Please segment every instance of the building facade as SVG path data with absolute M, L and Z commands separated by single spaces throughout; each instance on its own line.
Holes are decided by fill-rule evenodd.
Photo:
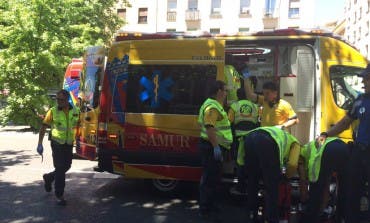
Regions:
M 344 38 L 350 43 L 358 49 L 362 54 L 366 56 L 369 61 L 370 59 L 370 4 L 370 0 L 346 0 L 345 9 L 345 27 Z
M 191 31 L 208 32 L 215 34 L 226 34 L 249 33 L 265 30 L 269 30 L 289 28 L 296 28 L 305 29 L 314 27 L 313 20 L 314 7 L 311 0 L 149 0 L 128 0 L 130 7 L 126 7 L 122 2 L 118 2 L 117 7 L 117 14 L 127 22 L 121 29 L 121 31 L 141 32 L 187 32 Z

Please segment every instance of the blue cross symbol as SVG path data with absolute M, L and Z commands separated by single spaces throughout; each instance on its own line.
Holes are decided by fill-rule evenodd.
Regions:
M 167 101 L 170 101 L 173 97 L 172 93 L 167 89 L 172 86 L 174 82 L 169 77 L 163 80 L 161 80 L 161 72 L 157 70 L 155 70 L 152 74 L 152 80 L 150 80 L 143 76 L 140 80 L 140 84 L 146 89 L 140 93 L 140 100 L 143 101 L 147 101 L 145 100 L 151 99 L 151 107 L 154 108 L 158 108 L 160 105 L 160 98 L 161 98 Z

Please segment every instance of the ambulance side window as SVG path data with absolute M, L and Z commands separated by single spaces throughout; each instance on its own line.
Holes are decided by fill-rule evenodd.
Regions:
M 140 113 L 182 114 L 197 114 L 201 105 L 207 96 L 209 83 L 216 78 L 217 71 L 216 66 L 210 65 L 130 65 L 127 88 L 127 112 Z
M 362 69 L 357 67 L 353 67 L 337 65 L 330 67 L 330 77 L 332 90 L 334 99 L 336 104 L 341 108 L 345 110 L 350 109 L 354 101 L 359 94 L 363 92 L 362 86 L 363 86 L 362 82 L 362 78 L 358 78 L 357 74 L 361 72 Z

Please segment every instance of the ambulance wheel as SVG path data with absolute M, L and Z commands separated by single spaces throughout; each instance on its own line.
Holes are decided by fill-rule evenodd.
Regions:
M 172 192 L 176 190 L 178 186 L 179 182 L 178 180 L 174 180 L 160 179 L 152 179 L 152 184 L 155 189 L 160 192 L 165 193 Z

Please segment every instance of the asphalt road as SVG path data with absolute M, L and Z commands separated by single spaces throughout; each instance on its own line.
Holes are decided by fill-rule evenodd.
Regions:
M 196 184 L 186 184 L 176 193 L 169 195 L 160 194 L 153 190 L 149 183 L 142 181 L 128 180 L 115 175 L 104 173 L 96 173 L 91 170 L 96 162 L 74 158 L 72 166 L 67 176 L 65 197 L 68 203 L 66 207 L 61 207 L 56 205 L 53 193 L 46 193 L 43 188 L 41 175 L 53 169 L 49 143 L 45 137 L 43 145 L 45 149 L 43 162 L 41 164 L 41 158 L 36 152 L 38 135 L 22 127 L 6 127 L 0 129 L 0 223 L 11 222 L 17 223 L 30 222 L 69 222 L 73 223 L 86 222 L 164 223 L 177 223 L 202 222 L 198 215 L 198 193 Z M 244 208 L 228 196 L 227 190 L 221 190 L 220 196 L 223 204 L 223 211 L 220 218 L 228 222 L 244 222 Z

